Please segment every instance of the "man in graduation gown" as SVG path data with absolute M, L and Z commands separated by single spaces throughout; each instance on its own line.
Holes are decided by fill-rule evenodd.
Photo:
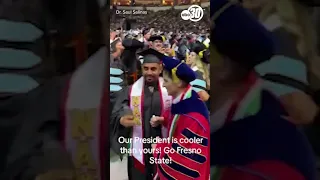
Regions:
M 149 40 L 151 43 L 151 47 L 157 50 L 158 51 L 163 53 L 164 49 L 163 50 L 164 41 L 164 37 L 159 35 L 153 35 L 151 36 L 150 36 Z
M 164 110 L 170 107 L 171 103 L 171 98 L 168 94 L 165 88 L 163 88 L 163 79 L 159 77 L 162 70 L 161 61 L 157 56 L 147 53 L 153 49 L 148 49 L 138 54 L 144 56 L 144 60 L 142 66 L 142 70 L 143 76 L 131 86 L 127 87 L 120 91 L 114 106 L 111 118 L 111 128 L 113 128 L 114 133 L 112 139 L 112 148 L 118 155 L 123 156 L 120 152 L 120 147 L 129 147 L 130 150 L 135 149 L 130 155 L 128 159 L 128 175 L 130 180 L 152 180 L 155 171 L 154 167 L 150 164 L 149 160 L 152 155 L 151 153 L 142 153 L 141 150 L 146 149 L 151 149 L 151 144 L 143 143 L 140 141 L 134 141 L 131 143 L 119 143 L 119 137 L 132 138 L 140 139 L 161 136 L 165 130 L 160 126 L 156 128 L 152 128 L 149 123 L 152 116 L 160 116 Z
M 127 76 L 126 79 L 128 84 L 131 85 L 135 81 L 138 79 L 138 70 L 140 66 L 137 56 L 137 52 L 140 51 L 138 50 L 144 48 L 144 44 L 136 39 L 129 38 L 125 38 L 122 43 L 125 48 L 125 49 L 121 58 L 121 60 L 125 68 L 124 71 L 125 71 Z
M 285 179 L 296 180 L 316 180 L 316 173 L 315 158 L 309 143 L 305 136 L 289 120 L 288 114 L 284 109 L 282 105 L 276 97 L 262 86 L 261 80 L 253 70 L 256 65 L 265 61 L 271 58 L 274 52 L 272 35 L 249 13 L 245 10 L 234 1 L 220 0 L 216 0 L 211 3 L 212 21 L 213 22 L 212 33 L 212 56 L 214 62 L 211 67 L 212 79 L 212 95 L 211 110 L 212 108 L 211 124 L 210 163 L 212 167 L 211 175 L 211 179 L 216 180 L 263 180 L 268 179 L 281 180 Z
M 182 61 L 162 56 L 164 67 L 164 86 L 167 90 L 169 95 L 173 97 L 173 103 L 171 109 L 166 112 L 163 117 L 156 117 L 152 118 L 151 123 L 155 127 L 158 123 L 162 123 L 168 130 L 167 137 L 173 140 L 168 142 L 161 142 L 155 145 L 154 157 L 157 168 L 157 179 L 162 180 L 172 180 L 176 179 L 195 180 L 205 180 L 209 179 L 210 170 L 209 155 L 209 142 L 210 132 L 209 113 L 206 106 L 200 99 L 197 93 L 191 87 L 190 83 L 197 78 L 193 70 L 186 64 Z M 169 159 L 171 161 L 164 162 Z

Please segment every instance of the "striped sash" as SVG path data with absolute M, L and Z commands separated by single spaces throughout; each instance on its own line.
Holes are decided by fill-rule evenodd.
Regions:
M 106 102 L 108 95 L 105 91 L 105 81 L 109 80 L 106 75 L 106 58 L 104 58 L 106 54 L 106 50 L 102 48 L 81 66 L 71 77 L 63 108 L 64 112 L 63 133 L 63 143 L 65 147 L 71 154 L 77 173 L 77 179 L 100 180 L 105 179 L 105 160 L 106 132 L 106 122 L 107 118 L 105 113 L 108 108 Z
M 131 146 L 129 147 L 136 150 L 130 155 L 132 156 L 137 160 L 138 160 L 140 164 L 144 166 L 144 158 L 143 154 L 141 150 L 143 149 L 142 138 L 144 137 L 143 132 L 144 123 L 145 119 L 142 119 L 143 115 L 143 103 L 144 91 L 143 93 L 144 85 L 144 79 L 142 76 L 140 79 L 133 84 L 130 94 L 130 106 L 133 112 L 134 118 L 134 120 L 139 122 L 140 125 L 134 126 L 133 129 L 133 133 L 132 138 L 133 140 Z M 161 103 L 162 107 L 161 112 L 163 112 L 167 109 L 170 108 L 172 101 L 172 97 L 168 95 L 168 94 L 165 88 L 163 88 L 163 79 L 159 77 L 159 88 L 161 100 Z M 162 127 L 162 137 L 166 137 L 168 133 L 168 130 L 164 127 Z

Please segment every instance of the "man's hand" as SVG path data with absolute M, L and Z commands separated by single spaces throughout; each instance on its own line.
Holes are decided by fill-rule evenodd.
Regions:
M 156 146 L 158 145 L 154 144 L 151 144 L 152 149 L 156 149 Z
M 120 122 L 121 126 L 122 124 L 123 126 L 129 128 L 127 127 L 132 127 L 137 124 L 134 122 L 134 118 L 133 115 L 126 115 L 122 117 L 121 116 Z
M 113 31 L 114 32 L 110 32 L 110 38 L 111 40 L 115 40 L 116 36 L 117 36 L 117 32 Z
M 161 124 L 163 123 L 164 119 L 164 117 L 153 116 L 150 121 L 150 123 L 152 127 L 156 127 Z
M 38 175 L 35 180 L 75 180 L 75 174 L 73 170 L 51 170 L 47 172 L 42 174 Z

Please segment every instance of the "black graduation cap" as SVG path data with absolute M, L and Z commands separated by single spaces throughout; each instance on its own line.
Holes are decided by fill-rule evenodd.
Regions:
M 207 49 L 203 52 L 203 58 L 200 59 L 204 62 L 204 63 L 209 64 L 210 56 L 210 51 L 211 50 Z
M 123 40 L 122 45 L 127 49 L 137 49 L 142 48 L 144 47 L 144 43 L 139 41 L 140 40 L 135 39 L 127 38 Z
M 206 48 L 204 44 L 198 41 L 196 41 L 193 45 L 191 51 L 192 52 L 194 52 L 199 55 L 200 52 L 205 50 Z
M 143 57 L 143 64 L 146 63 L 162 63 L 162 59 L 166 56 L 165 55 L 152 48 L 148 48 L 150 49 L 147 49 L 138 53 L 138 55 L 144 56 Z
M 202 43 L 198 41 L 197 41 L 194 43 L 193 44 L 191 51 L 192 52 L 194 52 L 200 57 L 201 61 L 202 61 L 207 64 L 209 63 L 209 58 L 210 52 L 203 43 Z
M 159 35 L 152 35 L 149 39 L 149 41 L 153 41 L 151 42 L 158 40 L 163 41 L 163 37 Z
M 188 51 L 188 47 L 185 45 L 183 44 L 178 46 L 178 51 L 176 52 L 177 56 L 177 58 L 181 60 L 185 60 L 186 59 L 186 55 Z

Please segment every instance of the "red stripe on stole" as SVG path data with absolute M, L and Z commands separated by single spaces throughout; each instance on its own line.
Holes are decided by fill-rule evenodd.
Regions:
M 227 114 L 226 121 L 226 123 L 230 123 L 233 119 L 236 112 L 239 107 L 240 104 L 243 99 L 250 90 L 253 85 L 257 82 L 257 77 L 255 73 L 253 72 L 251 72 L 247 79 L 244 89 L 240 90 L 235 100 L 231 106 Z
M 144 84 L 143 84 L 141 96 L 141 102 L 140 100 L 141 104 L 140 106 L 141 108 L 141 112 L 140 117 L 141 117 L 142 133 L 142 138 L 144 138 L 144 125 L 145 125 L 143 117 L 144 107 L 143 109 L 144 105 Z M 134 167 L 140 171 L 140 172 L 145 173 L 145 165 L 142 164 L 132 156 L 134 160 L 133 163 Z M 144 155 L 142 157 L 142 161 L 145 162 Z M 144 148 L 144 147 L 145 146 L 141 147 Z M 130 94 L 131 96 L 131 91 Z M 131 97 L 130 100 L 131 102 Z
M 187 87 L 183 92 L 181 96 L 180 101 L 182 101 L 185 95 L 190 88 L 192 88 L 191 85 L 188 85 Z
M 67 81 L 66 84 L 65 88 L 63 90 L 62 95 L 62 99 L 60 109 L 61 124 L 60 135 L 61 141 L 64 149 L 65 148 L 66 148 L 65 142 L 66 128 L 66 117 L 67 101 L 70 87 L 71 83 L 71 80 L 72 76 L 70 76 Z
M 106 137 L 108 134 L 106 133 L 107 125 L 107 121 L 108 119 L 106 111 L 107 112 L 109 108 L 108 106 L 109 102 L 108 100 L 109 98 L 109 86 L 107 81 L 110 80 L 106 78 L 105 80 L 104 78 L 103 87 L 104 87 L 102 91 L 103 93 L 101 97 L 100 108 L 100 112 L 99 110 L 100 115 L 99 130 L 99 151 L 100 159 L 99 157 L 100 165 L 100 174 L 101 180 L 107 179 L 106 178 L 106 169 L 105 164 L 107 159 L 106 158 L 106 143 L 108 146 L 109 144 Z M 108 147 L 108 149 L 110 149 L 109 145 Z
M 138 169 L 140 172 L 145 173 L 145 165 L 141 163 L 135 158 L 133 156 L 133 162 L 134 168 Z M 159 80 L 158 83 L 158 87 L 160 95 L 161 112 L 161 116 L 164 112 L 164 104 L 162 94 L 162 88 Z M 144 104 L 144 84 L 142 88 L 141 101 L 141 112 L 144 112 L 143 108 Z M 142 138 L 144 138 L 144 123 L 143 114 L 141 114 L 142 130 Z M 130 94 L 131 96 L 132 87 L 130 89 Z M 145 164 L 145 160 L 143 155 L 143 161 Z M 129 107 L 130 105 L 130 100 L 129 102 Z
M 161 114 L 162 116 L 163 114 L 165 109 L 164 108 L 164 104 L 162 96 L 162 89 L 159 79 L 158 82 L 158 87 L 160 95 L 160 99 L 161 111 L 160 110 Z
M 134 168 L 135 168 L 140 171 L 140 172 L 145 173 L 145 165 L 144 165 L 138 161 L 135 157 L 132 156 L 133 160 L 133 162 Z
M 100 124 L 99 142 L 100 168 L 100 177 L 102 180 L 105 179 L 105 162 L 106 158 L 105 153 L 105 146 L 106 140 L 105 136 L 107 135 L 106 130 L 106 119 L 107 121 L 106 113 L 102 113 L 107 111 L 105 110 L 108 109 L 108 104 L 107 100 L 109 97 L 109 93 L 105 93 L 106 91 L 109 92 L 106 86 L 102 86 L 105 87 L 101 98 L 100 109 L 99 114 L 100 112 L 100 120 L 99 124 Z M 65 138 L 66 134 L 66 115 L 67 103 L 71 81 L 72 76 L 71 75 L 68 81 L 67 80 L 66 86 L 63 92 L 62 96 L 63 96 L 61 105 L 60 109 L 61 123 L 61 129 L 60 134 L 63 147 L 66 150 Z M 108 82 L 104 82 L 105 85 Z

